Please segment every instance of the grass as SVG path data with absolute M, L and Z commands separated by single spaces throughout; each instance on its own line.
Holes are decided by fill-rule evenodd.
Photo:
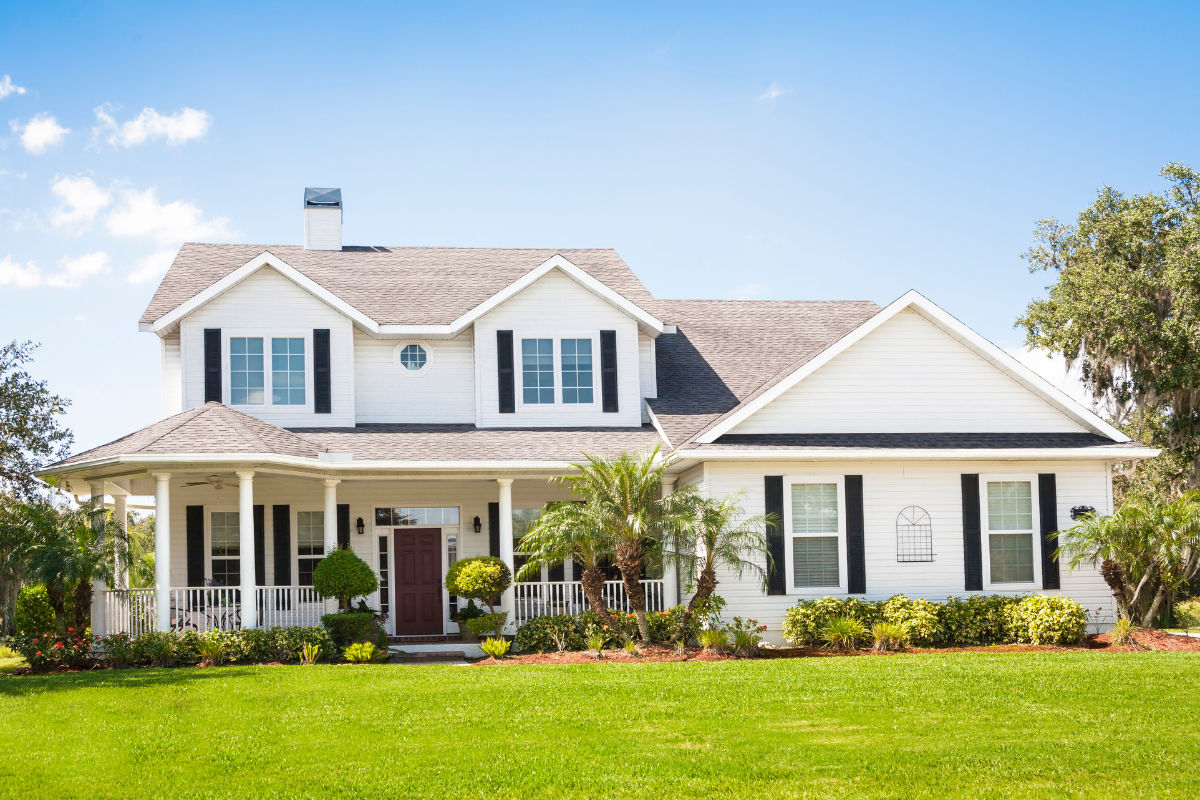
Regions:
M 1195 797 L 1200 794 L 1200 739 L 1194 732 L 1200 713 L 1200 657 L 1191 653 L 931 654 L 849 658 L 567 666 L 331 666 L 109 671 L 0 679 L 0 797 L 42 798 L 177 797 L 445 797 L 1088 797 Z
M 26 666 L 24 659 L 19 656 L 0 658 L 0 675 L 15 673 L 19 668 Z

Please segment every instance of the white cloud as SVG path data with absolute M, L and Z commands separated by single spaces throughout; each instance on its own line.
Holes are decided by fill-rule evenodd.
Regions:
M 87 228 L 101 210 L 110 204 L 111 198 L 109 192 L 97 186 L 88 176 L 79 177 L 59 177 L 51 186 L 52 191 L 62 199 L 63 203 L 51 214 L 51 222 L 55 227 L 66 228 L 71 232 L 78 234 Z
M 742 300 L 748 300 L 755 299 L 761 296 L 765 290 L 765 286 L 758 283 L 751 283 L 738 286 L 731 289 L 726 292 L 727 299 Z
M 79 286 L 89 277 L 108 272 L 110 258 L 105 252 L 93 252 L 74 259 L 65 256 L 59 261 L 60 271 L 50 274 L 43 274 L 34 262 L 27 262 L 24 266 L 13 260 L 10 254 L 0 261 L 0 287 L 11 284 L 21 288 L 30 288 L 42 285 L 58 288 L 74 288 Z
M 225 238 L 230 235 L 228 228 L 229 219 L 221 217 L 205 220 L 202 211 L 191 203 L 176 201 L 163 205 L 157 200 L 154 187 L 141 192 L 131 190 L 123 193 L 123 204 L 106 217 L 106 226 L 110 234 L 121 237 L 141 237 L 152 238 L 161 245 L 166 246 L 202 239 Z
M 126 277 L 127 281 L 133 284 L 140 284 L 149 282 L 165 274 L 178 251 L 174 250 L 164 250 L 144 257 L 135 262 L 136 269 Z
M 1041 377 L 1088 409 L 1092 408 L 1093 400 L 1090 392 L 1082 382 L 1079 367 L 1068 370 L 1066 361 L 1061 355 L 1048 353 L 1042 350 L 1032 350 L 1027 347 L 1008 347 L 1006 352 Z
M 6 255 L 0 262 L 0 286 L 14 285 L 23 288 L 33 287 L 39 285 L 42 279 L 41 272 L 34 262 L 30 261 L 24 266 L 14 260 L 10 255 Z
M 27 152 L 37 155 L 44 153 L 47 149 L 60 143 L 70 131 L 59 125 L 53 116 L 44 113 L 35 116 L 30 122 L 23 126 L 16 120 L 10 121 L 10 126 L 14 133 L 20 134 L 21 143 Z
M 15 94 L 22 95 L 26 93 L 25 87 L 16 86 L 12 81 L 9 75 L 5 74 L 0 81 L 0 101 L 11 94 Z
M 761 95 L 757 99 L 759 102 L 773 100 L 792 91 L 791 89 L 784 89 L 779 87 L 777 83 L 772 83 L 770 87 Z
M 104 104 L 94 109 L 99 124 L 92 129 L 93 144 L 106 134 L 106 140 L 110 145 L 129 147 L 142 144 L 149 140 L 165 138 L 169 144 L 176 145 L 203 136 L 211 126 L 212 118 L 207 112 L 185 107 L 174 115 L 163 115 L 151 108 L 144 108 L 138 116 L 121 124 L 111 115 L 111 104 Z

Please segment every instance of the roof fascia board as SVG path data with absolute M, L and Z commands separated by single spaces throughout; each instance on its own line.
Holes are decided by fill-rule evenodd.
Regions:
M 380 327 L 378 323 L 300 272 L 269 251 L 265 251 L 154 322 L 150 327 L 153 332 L 161 334 L 171 329 L 181 319 L 245 280 L 264 267 L 271 267 L 302 288 L 352 320 L 366 330 L 377 333 Z
M 670 440 L 657 417 L 654 413 L 647 399 L 643 397 L 643 406 L 647 413 L 649 420 L 662 439 L 668 450 L 674 449 Z
M 696 438 L 697 443 L 711 443 L 757 412 L 902 311 L 912 308 L 945 332 L 962 342 L 1001 370 L 1065 414 L 1074 418 L 1085 427 L 1121 442 L 1129 442 L 1129 437 L 1082 406 L 1009 355 L 913 289 L 903 295 L 791 374 Z
M 824 449 L 795 449 L 783 450 L 773 449 L 724 451 L 704 449 L 687 449 L 675 451 L 674 457 L 681 460 L 696 461 L 801 461 L 828 460 L 840 461 L 853 460 L 969 460 L 980 461 L 1033 459 L 1126 461 L 1152 458 L 1161 453 L 1159 449 L 1098 446 L 1090 448 L 1007 448 L 985 449 L 903 449 L 869 448 L 840 450 Z

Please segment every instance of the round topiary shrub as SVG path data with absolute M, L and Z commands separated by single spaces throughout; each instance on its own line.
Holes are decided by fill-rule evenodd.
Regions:
M 450 594 L 477 600 L 487 605 L 493 614 L 497 600 L 512 583 L 512 575 L 507 565 L 500 558 L 479 556 L 463 559 L 451 566 L 447 573 L 445 583 Z
M 1036 595 L 1025 598 L 1007 608 L 1008 626 L 1016 642 L 1036 644 L 1073 644 L 1082 640 L 1086 634 L 1088 618 L 1087 611 L 1079 603 L 1067 597 Z
M 371 594 L 377 590 L 378 582 L 375 573 L 368 564 L 351 551 L 346 549 L 338 549 L 321 560 L 313 573 L 313 587 L 323 597 L 337 597 L 343 610 L 348 610 L 350 599 Z
M 56 623 L 54 611 L 49 601 L 46 586 L 39 584 L 21 589 L 16 603 L 14 615 L 14 626 L 17 634 L 28 636 L 55 632 Z

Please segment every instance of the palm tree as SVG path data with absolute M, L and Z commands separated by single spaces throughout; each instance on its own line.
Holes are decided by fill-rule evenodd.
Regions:
M 111 518 L 111 512 L 84 507 L 79 509 L 55 508 L 53 524 L 47 526 L 48 519 L 42 521 L 43 536 L 30 560 L 32 577 L 45 585 L 57 615 L 61 618 L 64 614 L 66 593 L 73 594 L 75 628 L 86 628 L 93 594 L 92 580 L 97 577 L 107 581 L 113 579 L 115 560 L 128 558 L 119 546 L 116 527 Z
M 581 579 L 584 594 L 591 608 L 611 630 L 615 631 L 624 639 L 623 629 L 613 620 L 603 596 L 605 577 L 600 563 L 612 556 L 612 542 L 606 537 L 603 527 L 604 511 L 592 504 L 570 501 L 557 501 L 549 503 L 521 541 L 522 550 L 528 554 L 528 560 L 517 573 L 516 580 L 523 580 L 538 574 L 543 566 L 557 565 L 569 558 L 583 567 Z
M 645 616 L 645 591 L 640 581 L 647 556 L 659 549 L 664 533 L 682 521 L 661 498 L 661 482 L 666 464 L 658 459 L 659 447 L 652 451 L 636 454 L 624 453 L 615 458 L 586 455 L 586 463 L 575 463 L 570 466 L 578 473 L 555 478 L 584 502 L 604 540 L 611 543 L 616 565 L 620 571 L 629 603 L 637 619 L 640 637 L 644 643 L 649 644 L 649 634 Z
M 673 640 L 677 642 L 682 640 L 695 613 L 714 593 L 718 582 L 716 574 L 718 568 L 730 569 L 740 578 L 748 572 L 754 574 L 760 581 L 763 591 L 767 590 L 768 571 L 772 562 L 763 528 L 766 524 L 777 525 L 778 521 L 773 514 L 743 518 L 744 512 L 741 506 L 742 492 L 732 493 L 720 500 L 702 496 L 691 486 L 683 487 L 670 496 L 669 503 L 677 508 L 674 512 L 687 521 L 669 529 L 665 543 L 665 557 L 677 560 L 689 591 L 694 588 L 694 593 L 682 615 Z

